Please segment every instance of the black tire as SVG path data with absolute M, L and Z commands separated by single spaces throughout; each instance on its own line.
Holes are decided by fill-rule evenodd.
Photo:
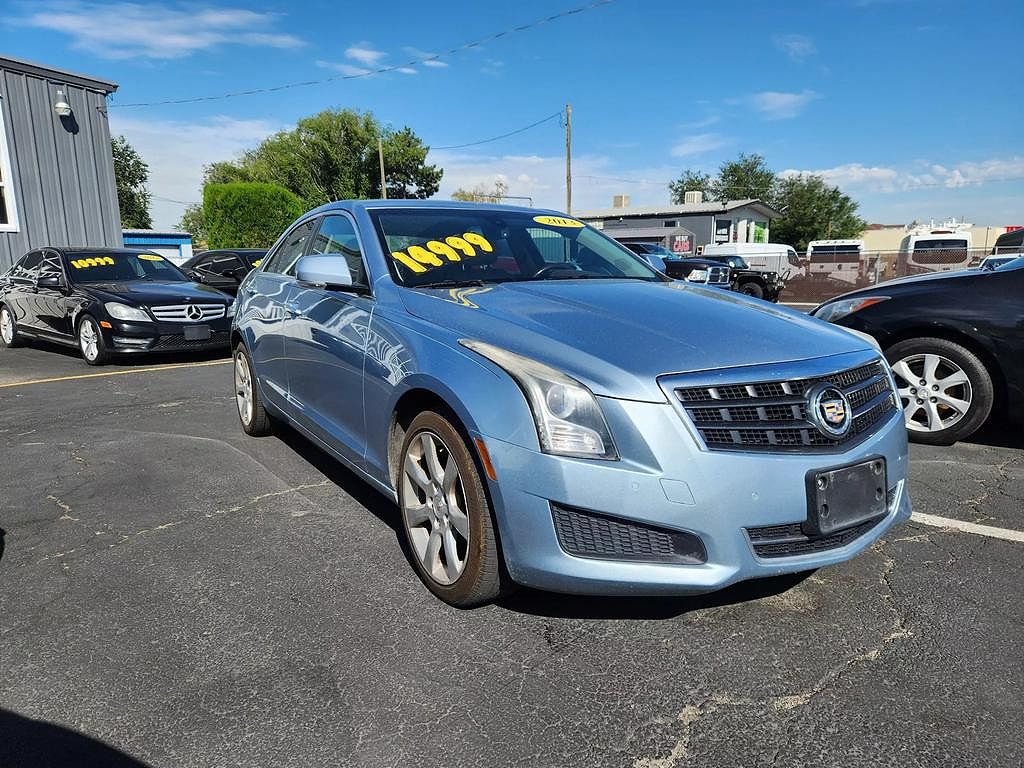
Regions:
M 469 608 L 493 601 L 506 591 L 506 582 L 490 504 L 470 448 L 464 438 L 445 416 L 431 411 L 425 411 L 417 416 L 409 426 L 401 449 L 397 481 L 399 505 L 403 529 L 412 562 L 418 576 L 434 595 L 448 604 L 461 608 Z M 446 461 L 455 461 L 461 478 L 470 536 L 466 544 L 465 567 L 451 584 L 442 583 L 429 573 L 418 556 L 409 520 L 405 512 L 408 494 L 416 492 L 406 478 L 404 467 L 411 448 L 425 434 L 441 439 L 441 448 L 447 449 Z
M 109 362 L 111 356 L 106 344 L 101 330 L 96 320 L 90 315 L 83 315 L 77 324 L 76 335 L 79 350 L 87 364 L 93 366 L 101 366 Z M 88 352 L 89 347 L 83 342 L 83 329 L 87 334 L 90 330 L 95 335 L 96 341 L 95 356 Z
M 757 282 L 746 282 L 741 284 L 740 288 L 740 292 L 744 294 L 755 298 L 762 299 L 764 298 L 764 290 Z
M 931 431 L 923 431 L 908 426 L 908 438 L 914 442 L 932 445 L 949 445 L 969 437 L 982 426 L 989 416 L 995 401 L 995 395 L 992 377 L 982 360 L 970 350 L 961 345 L 946 339 L 926 337 L 906 340 L 893 345 L 884 352 L 891 365 L 895 366 L 901 361 L 906 361 L 921 355 L 937 355 L 951 361 L 966 374 L 971 393 L 970 406 L 962 416 L 948 427 Z M 902 387 L 906 378 L 897 373 L 897 385 Z M 916 387 L 920 382 L 908 382 Z M 910 402 L 905 398 L 900 406 Z M 964 388 L 958 391 L 962 397 Z
M 8 323 L 10 339 L 6 340 L 0 332 L 0 348 L 16 348 L 24 345 L 24 340 L 18 330 L 14 316 L 6 305 L 0 305 L 0 315 L 5 315 Z
M 236 405 L 243 431 L 250 436 L 258 437 L 269 435 L 272 431 L 273 426 L 272 421 L 263 404 L 249 353 L 243 343 L 239 343 L 234 350 L 234 360 L 233 379 L 235 391 Z M 247 407 L 245 402 L 244 383 L 240 383 L 240 374 L 244 373 L 247 377 L 250 400 Z

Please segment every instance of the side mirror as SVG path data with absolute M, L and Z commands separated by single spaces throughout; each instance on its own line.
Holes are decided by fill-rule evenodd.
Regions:
M 309 255 L 300 259 L 296 266 L 296 275 L 299 282 L 323 287 L 334 290 L 352 290 L 359 287 L 354 285 L 351 272 L 345 259 L 339 255 Z
M 61 289 L 65 287 L 64 281 L 61 275 L 52 274 L 43 276 L 37 278 L 35 283 L 37 288 Z

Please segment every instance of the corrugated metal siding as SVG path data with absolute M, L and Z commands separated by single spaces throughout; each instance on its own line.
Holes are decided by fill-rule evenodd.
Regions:
M 82 87 L 6 70 L 0 70 L 0 103 L 6 128 L 12 173 L 11 188 L 17 203 L 19 232 L 0 232 L 0 270 L 4 269 L 28 250 L 45 245 L 80 245 L 121 247 L 122 239 L 104 94 Z M 58 86 L 64 90 L 72 107 L 74 121 L 63 121 L 53 113 L 54 94 Z

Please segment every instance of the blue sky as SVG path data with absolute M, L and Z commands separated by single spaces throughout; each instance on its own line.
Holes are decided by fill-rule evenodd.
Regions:
M 1024 126 L 1020 79 L 1024 49 L 1024 5 L 1019 2 L 921 2 L 894 0 L 833 0 L 765 3 L 620 0 L 423 63 L 424 58 L 582 4 L 585 0 L 521 0 L 517 3 L 443 2 L 173 2 L 4 2 L 4 53 L 119 82 L 110 110 L 112 131 L 126 135 L 150 162 L 155 224 L 173 226 L 186 201 L 197 200 L 203 164 L 232 157 L 301 117 L 331 106 L 369 110 L 396 128 L 409 124 L 426 143 L 440 148 L 488 138 L 532 123 L 572 103 L 574 120 L 574 208 L 605 207 L 616 193 L 631 194 L 634 205 L 667 201 L 666 183 L 686 167 L 710 170 L 741 152 L 760 152 L 777 171 L 818 171 L 859 201 L 864 217 L 884 224 L 958 215 L 985 225 L 1024 224 Z M 564 141 L 561 124 L 557 119 L 515 136 L 477 147 L 432 151 L 430 159 L 446 168 L 441 193 L 502 177 L 514 195 L 530 195 L 537 205 L 564 207 Z M 410 63 L 400 71 L 256 95 L 190 104 L 128 107 L 130 103 L 213 95 Z

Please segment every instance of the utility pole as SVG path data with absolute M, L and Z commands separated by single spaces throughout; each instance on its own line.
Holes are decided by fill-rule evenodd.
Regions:
M 384 163 L 382 138 L 378 136 L 378 149 L 380 172 L 381 192 L 380 199 L 387 199 L 386 181 Z
M 572 185 L 571 162 L 571 153 L 572 109 L 571 104 L 567 103 L 565 112 L 566 124 L 566 213 L 571 215 L 572 211 Z

